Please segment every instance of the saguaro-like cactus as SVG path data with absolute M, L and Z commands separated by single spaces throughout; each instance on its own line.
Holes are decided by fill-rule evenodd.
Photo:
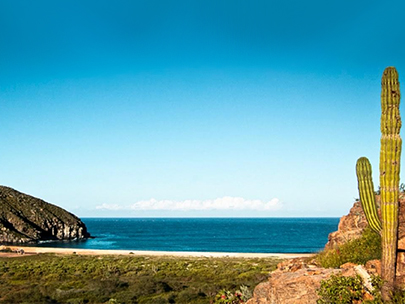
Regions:
M 386 283 L 383 289 L 383 298 L 387 298 L 395 283 L 398 220 L 399 181 L 401 149 L 402 141 L 399 134 L 401 126 L 401 119 L 399 111 L 400 95 L 398 76 L 396 69 L 392 67 L 387 67 L 384 72 L 382 79 L 381 104 L 382 111 L 381 118 L 381 128 L 380 175 L 381 209 L 382 217 L 382 277 Z
M 382 78 L 381 103 L 381 131 L 380 170 L 381 221 L 380 223 L 375 203 L 374 190 L 371 175 L 371 166 L 368 160 L 364 157 L 359 159 L 356 165 L 356 169 L 358 180 L 360 197 L 363 209 L 369 224 L 372 229 L 378 231 L 381 229 L 382 243 L 382 277 L 385 282 L 382 291 L 382 295 L 385 300 L 389 300 L 392 291 L 394 287 L 396 270 L 398 229 L 399 185 L 400 162 L 402 141 L 399 134 L 401 126 L 401 119 L 399 111 L 400 97 L 398 74 L 394 67 L 389 67 L 384 70 Z
M 378 216 L 373 183 L 372 178 L 372 172 L 371 165 L 369 161 L 366 157 L 362 157 L 357 160 L 356 166 L 356 171 L 358 182 L 358 186 L 361 204 L 370 228 L 379 233 L 381 232 L 382 227 L 381 222 Z

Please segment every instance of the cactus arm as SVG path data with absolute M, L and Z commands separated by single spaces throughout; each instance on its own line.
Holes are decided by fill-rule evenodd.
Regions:
M 376 203 L 375 198 L 374 187 L 372 179 L 372 172 L 371 165 L 369 161 L 366 157 L 362 157 L 357 160 L 356 166 L 356 171 L 358 182 L 358 187 L 359 191 L 360 201 L 368 223 L 371 229 L 372 229 L 378 233 L 380 233 L 382 228 L 381 222 L 378 216 Z
M 387 67 L 384 72 L 382 79 L 381 104 L 382 111 L 381 118 L 381 131 L 380 170 L 381 203 L 382 221 L 382 226 L 383 230 L 382 237 L 382 277 L 386 283 L 383 288 L 383 297 L 388 300 L 393 289 L 395 281 L 398 221 L 399 178 L 401 149 L 402 141 L 399 134 L 401 126 L 401 120 L 399 110 L 400 96 L 398 76 L 396 69 L 392 67 Z

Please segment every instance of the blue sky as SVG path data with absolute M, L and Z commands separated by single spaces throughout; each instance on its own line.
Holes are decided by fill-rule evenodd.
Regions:
M 391 1 L 389 7 L 378 1 L 243 1 L 239 0 L 171 1 L 156 0 L 140 1 L 33 1 L 1 0 L 0 5 L 0 148 L 0 183 L 44 199 L 82 216 L 340 216 L 347 213 L 358 193 L 354 166 L 360 155 L 369 157 L 374 168 L 374 182 L 378 185 L 380 79 L 385 66 L 397 66 L 402 83 L 405 70 L 405 24 L 403 16 L 405 5 L 402 1 Z

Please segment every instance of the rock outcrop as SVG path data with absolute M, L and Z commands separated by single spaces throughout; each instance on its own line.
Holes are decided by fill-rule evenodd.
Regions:
M 321 285 L 321 281 L 330 278 L 331 275 L 354 276 L 361 271 L 365 271 L 372 274 L 377 272 L 375 266 L 378 261 L 374 261 L 369 263 L 364 267 L 349 263 L 345 264 L 339 269 L 327 269 L 319 267 L 312 261 L 308 261 L 299 257 L 298 259 L 288 260 L 281 263 L 277 266 L 277 270 L 273 271 L 268 281 L 260 284 L 254 289 L 254 297 L 247 301 L 247 304 L 315 304 L 318 298 L 317 291 Z M 372 296 L 368 293 L 364 294 L 364 299 L 372 299 Z
M 343 244 L 350 240 L 358 238 L 362 235 L 363 231 L 367 226 L 367 221 L 359 201 L 356 201 L 348 214 L 342 217 L 339 222 L 338 230 L 329 234 L 327 244 L 325 245 L 325 249 L 331 249 Z
M 260 284 L 254 289 L 254 297 L 247 302 L 247 304 L 293 304 L 298 303 L 303 304 L 316 303 L 317 298 L 318 298 L 316 290 L 320 287 L 320 282 L 325 279 L 329 278 L 331 274 L 337 274 L 342 271 L 338 269 L 323 269 L 321 272 L 315 265 L 307 264 L 303 259 L 295 259 L 293 260 L 288 260 L 279 264 L 276 269 L 271 275 L 268 281 Z
M 272 272 L 268 280 L 256 286 L 254 293 L 254 297 L 247 302 L 247 304 L 291 304 L 295 303 L 306 304 L 316 304 L 316 300 L 318 299 L 317 290 L 320 286 L 321 281 L 327 279 L 333 274 L 340 274 L 344 276 L 352 276 L 356 274 L 357 265 L 342 265 L 341 269 L 326 269 L 318 266 L 314 261 L 310 261 L 303 259 L 294 259 L 280 263 L 276 271 Z M 344 216 L 340 219 L 337 231 L 330 233 L 325 249 L 332 249 L 349 241 L 360 237 L 367 226 L 367 221 L 361 206 L 361 202 L 356 201 L 348 214 Z M 402 193 L 400 197 L 399 206 L 398 256 L 397 265 L 397 276 L 396 283 L 401 287 L 405 287 L 405 195 Z M 380 274 L 381 268 L 381 264 L 379 260 L 374 260 L 366 263 L 365 268 L 366 273 L 371 274 Z M 380 200 L 379 196 L 375 198 L 379 207 Z
M 325 247 L 325 249 L 333 248 L 353 239 L 360 237 L 365 227 L 367 227 L 367 222 L 360 202 L 355 202 L 348 215 L 342 217 L 339 223 L 338 230 L 330 234 L 328 238 L 328 242 Z M 401 192 L 399 202 L 399 214 L 398 243 L 397 264 L 396 283 L 397 285 L 403 288 L 405 287 L 405 194 Z M 376 202 L 378 207 L 380 204 L 380 197 L 376 195 Z
M 368 224 L 362 208 L 360 202 L 356 201 L 350 211 L 348 215 L 343 216 L 340 220 L 337 231 L 330 233 L 328 238 L 328 242 L 325 246 L 325 249 L 329 249 L 341 245 L 350 240 L 354 239 L 359 238 Z M 405 250 L 405 196 L 403 193 L 400 195 L 399 206 L 399 219 L 398 242 L 398 250 Z M 376 199 L 377 206 L 379 207 L 380 203 L 380 198 L 377 194 Z M 379 208 L 377 212 L 380 212 Z
M 34 197 L 27 195 L 5 186 L 0 186 L 0 243 L 32 243 L 47 240 L 62 240 L 85 239 L 90 236 L 84 223 L 74 215 L 61 208 Z

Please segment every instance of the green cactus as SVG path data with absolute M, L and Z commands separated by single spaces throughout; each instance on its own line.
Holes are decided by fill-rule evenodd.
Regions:
M 401 120 L 399 111 L 400 97 L 398 74 L 394 67 L 389 67 L 384 70 L 382 78 L 381 105 L 382 112 L 381 117 L 381 131 L 380 170 L 381 223 L 378 217 L 375 201 L 374 190 L 371 175 L 371 166 L 367 158 L 362 157 L 357 161 L 356 168 L 357 173 L 360 197 L 363 209 L 369 224 L 372 229 L 379 232 L 381 228 L 382 244 L 382 257 L 381 261 L 382 277 L 385 283 L 382 289 L 382 295 L 385 300 L 389 300 L 394 287 L 395 281 L 397 253 L 398 218 L 399 184 L 400 162 L 402 141 L 399 134 L 401 126 Z
M 399 181 L 401 149 L 402 141 L 399 134 L 401 126 L 401 120 L 399 111 L 400 95 L 398 76 L 396 69 L 392 67 L 387 67 L 384 72 L 382 79 L 381 104 L 382 111 L 381 118 L 381 130 L 380 173 L 382 228 L 382 277 L 386 283 L 383 290 L 385 298 L 389 298 L 389 293 L 392 289 L 395 281 L 397 248 L 398 219 Z
M 378 216 L 376 203 L 375 198 L 374 187 L 372 179 L 372 172 L 371 165 L 369 161 L 366 157 L 362 157 L 357 160 L 356 166 L 356 170 L 358 182 L 358 186 L 361 204 L 370 228 L 378 233 L 382 230 L 381 222 Z

